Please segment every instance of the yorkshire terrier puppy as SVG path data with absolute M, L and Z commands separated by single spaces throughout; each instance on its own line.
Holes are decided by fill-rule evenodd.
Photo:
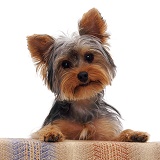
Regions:
M 106 85 L 110 85 L 114 76 L 115 78 L 116 67 L 112 58 L 108 51 L 108 45 L 107 41 L 110 36 L 106 33 L 107 25 L 97 9 L 93 8 L 83 15 L 82 19 L 78 22 L 79 35 L 74 35 L 70 38 L 63 36 L 58 38 L 54 38 L 48 35 L 33 35 L 28 37 L 28 48 L 34 61 L 36 62 L 37 70 L 40 70 L 43 79 L 49 88 L 55 95 L 55 101 L 49 114 L 46 118 L 41 129 L 32 134 L 32 138 L 48 142 L 59 142 L 66 139 L 73 140 L 97 140 L 112 141 L 135 142 L 146 142 L 150 136 L 145 132 L 134 131 L 129 129 L 122 131 L 122 126 L 120 121 L 121 117 L 120 113 L 115 108 L 108 104 L 103 99 L 104 89 Z

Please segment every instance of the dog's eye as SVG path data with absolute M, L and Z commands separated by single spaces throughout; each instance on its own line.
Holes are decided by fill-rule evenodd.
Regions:
M 71 68 L 71 62 L 67 60 L 65 60 L 62 62 L 62 66 L 65 70 L 67 68 Z
M 85 54 L 85 61 L 89 62 L 87 63 L 92 63 L 92 62 L 94 59 L 94 55 L 92 53 L 89 53 Z

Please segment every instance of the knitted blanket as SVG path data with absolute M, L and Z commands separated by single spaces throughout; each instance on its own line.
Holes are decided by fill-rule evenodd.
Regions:
M 27 139 L 0 139 L 0 160 L 160 160 L 160 142 L 137 143 L 117 142 L 95 141 L 68 141 L 55 143 L 51 143 L 41 142 L 37 140 Z

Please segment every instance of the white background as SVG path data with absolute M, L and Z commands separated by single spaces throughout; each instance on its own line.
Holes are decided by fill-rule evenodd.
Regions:
M 53 0 L 6 0 L 0 2 L 0 137 L 11 138 L 28 138 L 31 133 L 40 127 L 48 113 L 54 100 L 54 96 L 47 88 L 36 73 L 36 71 L 27 48 L 26 36 L 34 34 L 47 34 L 58 37 L 62 32 L 71 34 L 73 32 L 77 31 L 77 23 L 83 13 L 94 7 L 98 8 L 108 25 L 108 31 L 111 35 L 110 44 L 110 51 L 117 66 L 117 74 L 111 86 L 107 86 L 106 91 L 105 98 L 108 103 L 116 107 L 122 113 L 124 129 L 129 128 L 137 130 L 147 131 L 151 136 L 150 141 L 160 141 L 160 116 L 159 112 L 160 102 L 160 33 L 160 2 L 155 0 L 105 0 L 84 0 L 74 1 L 68 0 L 64 1 L 60 0 L 55 1 Z

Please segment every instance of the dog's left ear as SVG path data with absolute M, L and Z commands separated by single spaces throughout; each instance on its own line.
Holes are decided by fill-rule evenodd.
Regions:
M 99 38 L 102 43 L 105 43 L 106 41 L 109 37 L 109 36 L 106 32 L 107 28 L 107 24 L 105 22 L 103 18 L 99 12 L 96 8 L 93 8 L 90 10 L 86 13 L 85 12 L 82 18 L 79 22 L 79 34 L 82 35 L 92 35 L 98 38 Z

